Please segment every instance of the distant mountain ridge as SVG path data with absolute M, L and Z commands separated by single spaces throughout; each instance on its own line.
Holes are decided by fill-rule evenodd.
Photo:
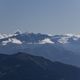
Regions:
M 28 32 L 23 33 L 16 31 L 18 32 L 16 32 L 13 34 L 0 34 L 0 40 L 2 41 L 6 41 L 10 39 L 14 39 L 15 38 L 17 40 L 21 40 L 19 41 L 24 42 L 25 41 L 28 45 L 29 43 L 36 44 L 40 44 L 41 41 L 44 41 L 45 43 L 49 43 L 49 41 L 53 41 L 51 42 L 55 44 L 61 43 L 60 44 L 75 43 L 73 42 L 78 43 L 80 43 L 79 40 L 80 42 L 80 36 L 78 33 L 77 35 L 73 34 L 69 34 L 57 35 L 41 34 L 42 33 L 26 33 Z
M 25 53 L 27 52 L 31 54 L 31 55 L 40 56 L 41 56 L 48 59 L 52 61 L 57 61 L 67 64 L 74 65 L 80 67 L 80 35 L 69 34 L 57 35 L 51 35 L 38 33 L 34 34 L 36 33 L 26 33 L 28 32 L 23 33 L 19 32 L 15 32 L 14 34 L 10 34 L 5 36 L 2 35 L 4 34 L 0 34 L 0 36 L 2 36 L 4 37 L 0 37 L 0 53 L 7 54 L 11 55 L 12 54 L 19 52 L 25 52 Z

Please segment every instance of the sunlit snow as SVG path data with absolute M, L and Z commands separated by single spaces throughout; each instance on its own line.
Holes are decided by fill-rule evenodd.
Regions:
M 9 43 L 20 44 L 21 44 L 23 43 L 19 40 L 15 38 L 10 38 L 12 39 L 9 38 L 8 40 L 4 41 L 2 41 L 2 45 L 7 45 Z
M 51 43 L 49 44 L 54 44 L 54 42 L 47 38 L 39 42 L 40 44 Z

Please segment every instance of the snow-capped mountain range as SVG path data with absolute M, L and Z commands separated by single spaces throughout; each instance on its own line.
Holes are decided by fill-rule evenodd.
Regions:
M 52 35 L 37 33 L 38 34 L 33 33 L 29 33 L 25 32 L 26 33 L 15 32 L 17 33 L 6 35 L 8 34 L 0 34 L 0 53 L 7 54 L 11 54 L 19 52 L 25 52 L 29 53 L 33 55 L 40 56 L 42 56 L 49 59 L 53 61 L 58 61 L 68 64 L 75 65 L 79 67 L 80 67 L 80 37 L 79 33 L 78 35 L 71 34 L 57 35 Z
M 15 41 L 16 44 L 20 43 L 20 44 L 24 42 L 24 40 L 27 44 L 31 44 L 29 43 L 34 44 L 46 44 L 47 43 L 54 44 L 59 43 L 57 44 L 62 44 L 75 43 L 73 42 L 78 43 L 80 39 L 80 35 L 69 34 L 59 35 L 51 35 L 49 34 L 50 35 L 46 34 L 36 33 L 38 34 L 33 33 L 29 33 L 25 32 L 26 33 L 17 32 L 13 34 L 1 34 L 0 32 L 0 41 L 1 39 L 2 43 L 6 43 L 6 41 L 9 41 L 7 43 L 12 42 L 10 43 L 14 43 Z M 17 41 L 17 42 L 16 43 L 16 41 Z

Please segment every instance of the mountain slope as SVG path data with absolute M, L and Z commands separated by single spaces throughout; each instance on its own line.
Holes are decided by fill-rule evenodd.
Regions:
M 68 65 L 57 62 L 54 62 L 54 63 L 48 60 L 43 58 L 44 57 L 33 56 L 28 54 L 22 53 L 17 53 L 19 54 L 9 55 L 0 55 L 0 80 L 80 80 L 80 68 L 75 67 Z
M 66 35 L 57 35 L 51 36 L 53 35 L 44 34 L 36 33 L 38 34 L 32 33 L 23 33 L 17 32 L 14 34 L 8 35 L 1 38 L 0 41 L 0 53 L 7 54 L 11 55 L 12 54 L 19 52 L 25 52 L 25 53 L 27 52 L 33 55 L 40 56 L 41 56 L 48 59 L 52 61 L 57 61 L 67 64 L 74 65 L 80 67 L 80 52 L 79 54 L 80 50 L 80 35 L 64 34 Z M 3 36 L 2 33 L 1 35 Z

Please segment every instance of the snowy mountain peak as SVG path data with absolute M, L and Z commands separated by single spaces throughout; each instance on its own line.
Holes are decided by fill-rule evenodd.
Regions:
M 8 37 L 8 36 L 9 35 L 5 34 L 0 33 L 0 39 L 2 39 Z
M 16 44 L 14 43 L 19 44 L 25 44 L 23 43 L 30 44 L 28 43 L 34 44 L 32 43 L 37 44 L 46 44 L 46 43 L 50 44 L 54 44 L 59 43 L 63 45 L 68 44 L 69 44 L 73 43 L 71 44 L 76 43 L 77 44 L 78 43 L 79 45 L 80 41 L 80 35 L 78 34 L 69 34 L 57 35 L 53 35 L 53 36 L 48 34 L 34 33 L 29 33 L 27 32 L 23 33 L 19 30 L 16 30 L 18 31 L 13 34 L 1 34 L 0 32 L 0 44 L 7 45 L 9 43 Z
M 38 43 L 43 44 L 47 44 L 45 43 L 49 44 L 53 44 L 55 43 L 48 38 L 46 38 Z
M 2 39 L 2 41 L 0 43 L 2 42 L 2 43 L 6 43 L 7 42 L 7 43 L 10 43 L 10 42 L 14 43 L 14 41 L 16 41 L 17 40 L 19 43 L 21 43 L 21 44 L 25 42 L 26 43 L 28 44 L 28 43 L 45 44 L 47 43 L 53 44 L 53 43 L 56 44 L 56 43 L 60 43 L 60 44 L 67 44 L 67 43 L 79 42 L 80 41 L 80 35 L 79 34 L 78 35 L 74 35 L 74 34 L 54 35 L 54 36 L 47 34 L 36 33 L 36 34 L 35 33 L 27 33 L 27 32 L 23 33 L 20 30 L 17 30 L 17 32 L 15 32 L 14 34 L 9 34 L 8 36 L 7 34 L 0 34 L 0 39 Z M 11 41 L 10 41 L 11 38 Z M 17 39 L 15 40 L 15 39 Z M 6 40 L 7 39 L 7 40 Z
M 18 44 L 22 44 L 22 42 L 21 41 L 16 39 L 17 38 L 9 38 L 8 40 L 2 41 L 2 45 L 7 45 L 9 43 Z
M 16 35 L 22 34 L 22 31 L 18 29 L 14 34 L 18 34 Z

